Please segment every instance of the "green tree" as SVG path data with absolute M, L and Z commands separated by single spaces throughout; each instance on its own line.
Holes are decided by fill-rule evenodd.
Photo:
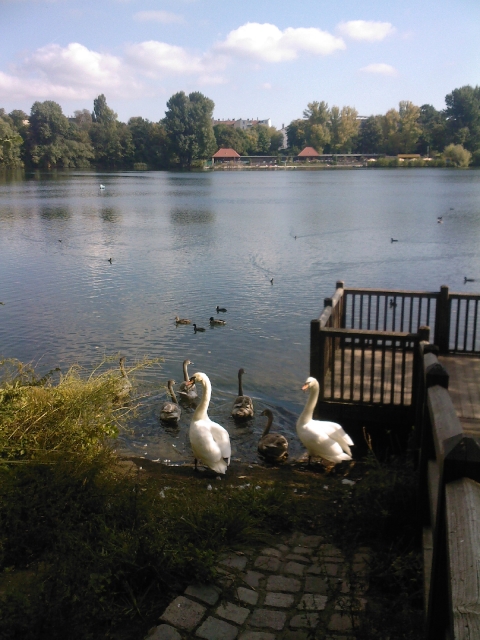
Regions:
M 36 166 L 47 168 L 60 167 L 87 167 L 93 157 L 93 153 L 90 141 L 86 132 L 81 132 L 74 123 L 70 123 L 63 113 L 60 105 L 52 101 L 34 102 L 29 119 L 27 156 L 30 163 Z
M 447 134 L 445 113 L 437 110 L 431 105 L 425 104 L 420 107 L 420 113 L 418 121 L 421 131 L 417 144 L 417 151 L 422 154 L 431 153 L 435 151 L 441 151 L 445 148 Z
M 456 89 L 446 96 L 445 100 L 446 104 L 446 108 L 445 112 L 447 120 L 447 126 L 450 138 L 453 143 L 464 145 L 467 150 L 473 151 L 480 148 L 480 86 L 472 87 L 468 85 L 460 88 Z
M 410 153 L 414 152 L 421 132 L 421 128 L 418 123 L 420 114 L 420 108 L 416 106 L 410 101 L 401 101 L 399 104 L 399 139 L 401 151 L 404 153 Z
M 382 116 L 371 116 L 361 122 L 360 127 L 359 136 L 356 149 L 358 153 L 369 154 L 373 154 L 380 153 L 382 149 L 383 132 L 382 129 Z
M 3 109 L 0 109 L 0 169 L 15 169 L 23 166 L 21 155 L 23 140 L 22 136 L 17 131 L 12 119 L 6 115 Z
M 398 111 L 394 109 L 390 109 L 382 118 L 382 130 L 383 134 L 382 147 L 382 151 L 389 155 L 396 155 L 401 152 L 400 149 L 401 142 L 399 132 L 400 115 Z
M 450 144 L 444 149 L 443 156 L 447 161 L 449 165 L 459 167 L 468 167 L 469 164 L 472 157 L 472 154 L 461 145 Z
M 341 110 L 337 135 L 338 137 L 338 148 L 340 152 L 351 153 L 356 143 L 356 138 L 358 134 L 359 130 L 358 112 L 354 107 L 344 106 Z
M 161 124 L 152 122 L 140 117 L 134 117 L 129 119 L 128 126 L 130 132 L 134 149 L 133 154 L 133 159 L 134 163 L 145 163 L 150 168 L 164 168 L 168 166 L 167 149 L 167 141 L 165 129 Z
M 288 147 L 295 156 L 300 151 L 307 145 L 307 124 L 305 119 L 298 119 L 291 122 L 287 127 L 287 135 Z
M 216 143 L 218 148 L 231 148 L 241 155 L 247 154 L 247 149 L 249 145 L 249 140 L 245 134 L 245 132 L 230 125 L 218 124 L 213 127 Z
M 171 151 L 178 159 L 179 165 L 187 167 L 191 167 L 194 162 L 212 156 L 216 149 L 216 143 L 212 123 L 214 102 L 199 92 L 194 92 L 187 95 L 182 91 L 173 95 L 167 103 L 167 110 L 163 122 L 168 138 Z
M 117 115 L 107 104 L 105 96 L 102 94 L 94 100 L 94 109 L 92 115 L 92 124 L 89 130 L 95 153 L 95 164 L 102 167 L 115 168 L 133 165 L 134 149 L 131 132 L 126 124 L 118 122 Z
M 318 153 L 322 153 L 325 146 L 330 142 L 331 136 L 329 128 L 326 124 L 314 124 L 309 127 L 307 139 L 307 144 L 313 147 Z

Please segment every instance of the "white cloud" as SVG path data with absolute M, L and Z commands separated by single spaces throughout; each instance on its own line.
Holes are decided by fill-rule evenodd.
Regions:
M 391 23 L 387 22 L 356 20 L 353 21 L 343 22 L 338 25 L 338 30 L 345 36 L 355 40 L 373 42 L 380 41 L 384 39 L 395 32 L 395 29 Z
M 88 99 L 100 92 L 108 91 L 112 95 L 126 95 L 139 86 L 131 72 L 117 56 L 93 51 L 78 43 L 70 43 L 66 48 L 55 44 L 47 45 L 26 56 L 22 63 L 13 67 L 10 74 L 0 72 L 0 96 L 4 99 L 20 99 L 32 97 L 36 99 Z
M 157 22 L 162 24 L 183 23 L 184 19 L 181 15 L 161 10 L 154 10 L 150 11 L 145 11 L 137 12 L 134 16 L 134 20 L 141 22 Z
M 382 63 L 374 63 L 360 69 L 362 72 L 382 75 L 391 76 L 397 76 L 397 70 L 392 66 L 388 64 Z
M 296 59 L 300 53 L 309 53 L 315 55 L 329 55 L 338 50 L 345 49 L 345 44 L 343 40 L 317 28 L 288 28 L 282 31 L 276 26 L 272 24 L 247 23 L 237 29 L 230 32 L 223 42 L 217 43 L 215 49 L 229 54 L 247 57 L 267 62 L 281 62 Z
M 167 74 L 206 74 L 224 67 L 224 60 L 207 54 L 202 56 L 191 54 L 181 47 L 157 41 L 145 41 L 145 42 L 128 46 L 126 60 L 139 71 L 151 77 Z

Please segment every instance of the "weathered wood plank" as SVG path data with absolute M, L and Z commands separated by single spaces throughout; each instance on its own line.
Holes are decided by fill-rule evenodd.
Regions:
M 435 386 L 428 389 L 427 394 L 427 402 L 432 424 L 432 432 L 437 461 L 441 464 L 451 448 L 463 437 L 463 430 L 450 396 L 449 392 L 445 389 L 439 386 Z
M 430 515 L 430 520 L 432 528 L 435 529 L 438 505 L 440 474 L 439 465 L 434 461 L 429 459 L 428 464 L 427 478 L 429 495 Z
M 424 602 L 428 603 L 429 599 L 433 553 L 433 541 L 432 528 L 428 527 L 423 527 L 423 560 L 424 568 L 423 566 L 424 586 Z M 425 604 L 425 612 L 427 609 L 427 604 Z
M 477 640 L 480 636 L 480 484 L 468 478 L 463 478 L 446 485 L 446 517 L 448 548 L 448 560 L 453 621 L 453 639 L 458 640 Z

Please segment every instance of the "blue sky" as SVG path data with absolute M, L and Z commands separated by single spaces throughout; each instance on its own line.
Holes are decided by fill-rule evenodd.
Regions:
M 480 0 L 294 0 L 243 0 L 236 2 L 217 0 L 0 0 L 0 106 L 9 111 L 18 107 L 28 113 L 34 101 L 55 100 L 69 116 L 77 109 L 93 109 L 93 99 L 102 92 L 123 122 L 136 115 L 157 121 L 163 117 L 168 98 L 177 91 L 200 91 L 215 101 L 215 118 L 270 118 L 277 128 L 301 116 L 308 102 L 325 100 L 330 106 L 354 106 L 361 115 L 384 113 L 402 100 L 443 108 L 445 95 L 460 86 L 480 84 Z

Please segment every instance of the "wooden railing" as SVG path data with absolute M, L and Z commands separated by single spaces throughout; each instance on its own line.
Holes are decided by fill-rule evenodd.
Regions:
M 472 640 L 480 637 L 480 448 L 478 441 L 465 435 L 448 392 L 449 376 L 433 353 L 425 353 L 423 359 L 423 384 L 425 395 L 420 462 L 420 511 L 423 517 L 425 604 L 428 640 L 448 639 L 455 640 Z
M 354 401 L 354 393 L 344 396 L 345 382 L 344 375 L 334 375 L 335 360 L 334 355 L 340 347 L 350 349 L 352 356 L 359 358 L 361 372 L 369 340 L 373 340 L 370 346 L 374 353 L 390 350 L 406 352 L 412 349 L 412 341 L 406 338 L 417 334 L 423 325 L 431 328 L 434 343 L 443 354 L 450 353 L 480 354 L 480 333 L 479 294 L 450 293 L 448 287 L 442 286 L 439 292 L 427 292 L 350 288 L 344 288 L 344 282 L 338 280 L 334 296 L 324 300 L 324 309 L 319 319 L 311 322 L 310 374 L 318 379 L 326 400 L 328 396 L 326 377 L 331 370 L 329 384 L 334 386 L 337 379 L 342 387 L 342 392 L 330 391 L 330 397 Z M 367 381 L 362 376 L 362 399 L 366 388 L 375 384 L 371 375 Z M 388 343 L 387 334 L 395 338 L 394 343 Z M 359 352 L 355 354 L 352 345 L 358 345 Z M 344 330 L 334 336 L 332 329 Z M 389 387 L 391 397 L 396 397 L 395 392 Z M 382 403 L 386 399 L 382 392 Z M 394 360 L 393 369 L 398 367 Z M 403 399 L 409 395 L 403 392 Z M 404 360 L 400 367 L 406 366 Z M 402 375 L 403 382 L 408 379 Z M 378 337 L 381 331 L 383 338 Z M 368 332 L 373 332 L 368 338 Z

